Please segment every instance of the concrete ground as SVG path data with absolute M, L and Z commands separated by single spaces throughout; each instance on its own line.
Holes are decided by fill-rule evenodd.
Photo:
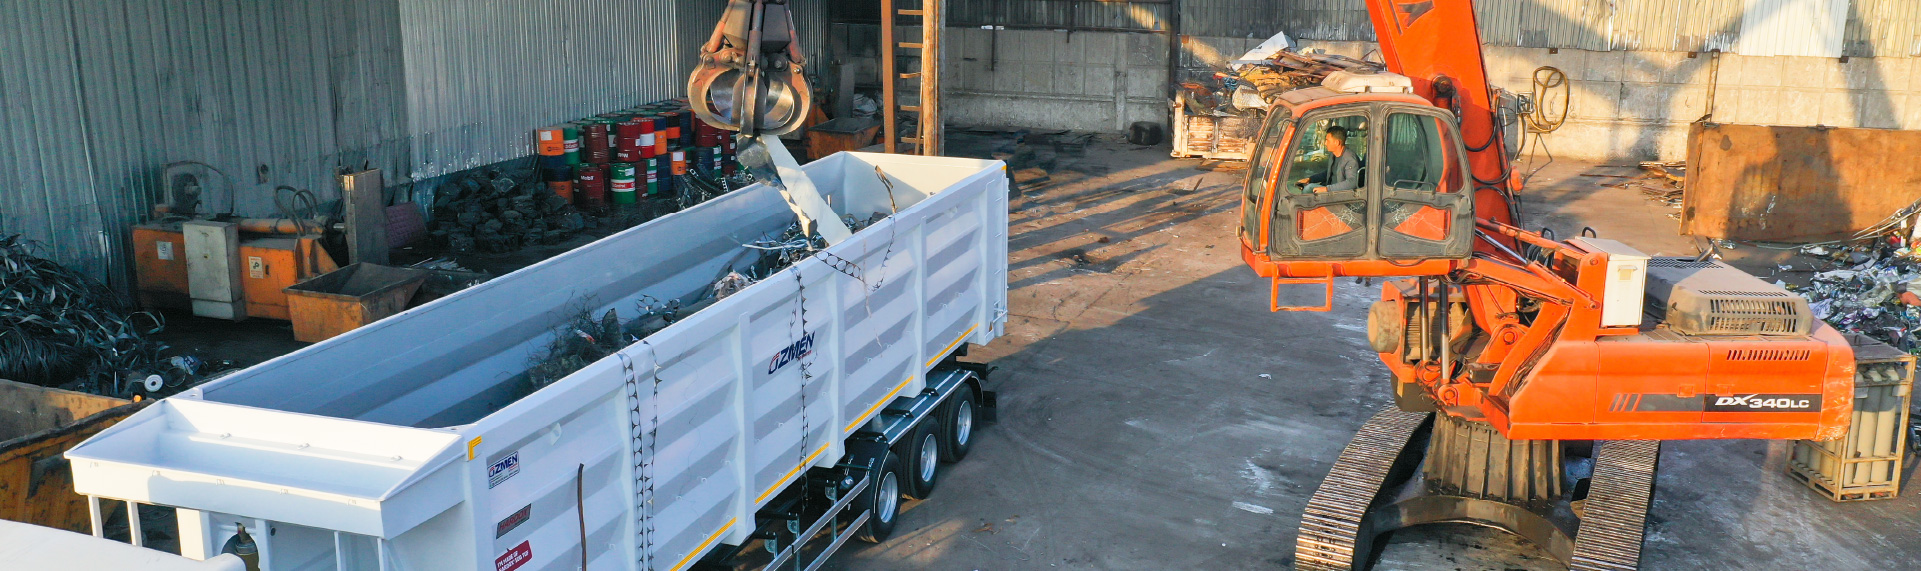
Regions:
M 908 503 L 895 536 L 883 545 L 851 545 L 830 564 L 841 569 L 1226 569 L 1289 567 L 1301 508 L 1351 435 L 1370 414 L 1388 404 L 1385 369 L 1365 346 L 1364 311 L 1379 289 L 1345 282 L 1336 286 L 1336 309 L 1329 313 L 1270 313 L 1265 304 L 1269 285 L 1243 266 L 1233 237 L 1241 170 L 1204 171 L 1202 161 L 1170 159 L 1165 150 L 1097 140 L 1081 155 L 1010 148 L 994 136 L 949 145 L 977 152 L 1009 151 L 1016 166 L 1042 165 L 1049 172 L 1012 201 L 1009 335 L 975 351 L 970 359 L 994 363 L 1001 422 L 983 428 L 971 458 L 946 470 L 932 500 Z M 1788 446 L 1780 441 L 1672 442 L 1665 446 L 1644 560 L 1647 569 L 1898 569 L 1921 557 L 1921 499 L 1835 505 L 1782 474 Z M 1636 190 L 1606 187 L 1639 170 L 1561 161 L 1534 178 L 1523 203 L 1528 227 L 1550 226 L 1566 238 L 1586 226 L 1652 253 L 1693 255 L 1702 242 L 1677 235 L 1673 208 L 1646 200 Z M 1377 570 L 1557 569 L 1541 550 L 1498 532 L 1462 526 L 1431 526 L 1396 533 L 1382 550 Z M 237 324 L 175 315 L 165 339 L 176 347 L 247 366 L 298 348 L 284 322 L 253 320 Z M 1786 252 L 1745 246 L 1726 252 L 1734 264 L 1771 279 L 1804 282 L 1811 264 Z M 468 266 L 504 273 L 557 250 L 462 260 Z
M 1289 567 L 1301 508 L 1359 424 L 1389 402 L 1386 371 L 1364 342 L 1364 309 L 1379 289 L 1346 282 L 1336 287 L 1334 312 L 1270 313 L 1265 304 L 1269 285 L 1242 265 L 1234 238 L 1240 171 L 1200 171 L 1199 161 L 1170 159 L 1164 149 L 1097 141 L 1083 157 L 1060 157 L 1043 185 L 1023 191 L 1012 204 L 1009 334 L 970 356 L 998 367 L 990 386 L 999 392 L 1000 423 L 983 428 L 971 457 L 948 468 L 931 500 L 908 504 L 891 541 L 848 548 L 832 564 L 844 569 L 1229 569 Z M 1883 569 L 1921 558 L 1921 500 L 1914 498 L 1836 505 L 1783 475 L 1786 442 L 1706 441 L 1666 444 L 1643 562 L 1647 569 Z M 1655 254 L 1694 254 L 1694 242 L 1676 235 L 1672 208 L 1644 200 L 1638 191 L 1601 187 L 1621 179 L 1580 174 L 1636 174 L 1635 170 L 1561 161 L 1535 177 L 1525 205 L 1530 228 L 1548 224 L 1566 238 L 1586 226 Z M 1504 534 L 1462 526 L 1431 526 L 1397 533 L 1383 550 L 1377 569 L 1558 569 L 1543 552 Z M 1750 271 L 1792 262 L 1784 254 L 1743 248 L 1731 253 Z

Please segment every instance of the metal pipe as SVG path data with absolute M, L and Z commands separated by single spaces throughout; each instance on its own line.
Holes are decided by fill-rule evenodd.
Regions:
M 1436 285 L 1440 292 L 1437 311 L 1439 316 L 1438 323 L 1439 340 L 1440 344 L 1441 380 L 1444 384 L 1452 378 L 1452 363 L 1451 338 L 1449 327 L 1449 314 L 1451 299 L 1449 287 L 1445 277 L 1436 278 Z
M 1169 36 L 1168 46 L 1167 79 L 1167 88 L 1172 89 L 1180 83 L 1181 51 L 1182 36 L 1181 31 L 1181 3 L 1177 0 L 1170 0 L 1167 5 L 1169 14 L 1166 25 Z M 1175 122 L 1179 120 L 1177 113 L 1171 106 L 1165 106 L 1167 110 L 1166 121 L 1166 131 L 1171 138 L 1174 129 Z M 1218 129 L 1215 136 L 1220 136 Z
M 1505 245 L 1494 239 L 1486 232 L 1477 231 L 1476 235 L 1502 252 L 1514 258 L 1515 262 L 1525 265 L 1531 265 L 1536 263 L 1511 249 Z
M 299 235 L 308 233 L 309 227 L 317 231 L 320 227 L 319 222 L 305 221 L 288 218 L 245 218 L 237 220 L 239 231 L 258 234 Z
M 1430 345 L 1426 339 L 1432 335 L 1432 313 L 1428 302 L 1429 286 L 1427 278 L 1417 278 L 1418 289 L 1419 317 L 1422 327 L 1422 338 L 1420 346 L 1420 353 L 1416 356 L 1420 362 L 1425 363 L 1432 354 Z

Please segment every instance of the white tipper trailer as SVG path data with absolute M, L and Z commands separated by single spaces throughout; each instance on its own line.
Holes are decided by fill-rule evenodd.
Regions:
M 743 561 L 780 568 L 815 568 L 851 537 L 886 536 L 902 496 L 925 496 L 941 463 L 964 457 L 976 422 L 991 420 L 993 395 L 980 385 L 986 370 L 951 358 L 1002 334 L 1007 314 L 1007 177 L 998 161 L 841 152 L 803 167 L 834 211 L 857 219 L 884 212 L 886 218 L 545 387 L 532 390 L 525 371 L 580 311 L 631 313 L 638 304 L 700 298 L 724 274 L 756 256 L 749 244 L 796 221 L 779 191 L 760 183 L 633 228 L 480 285 L 157 402 L 69 451 L 76 489 L 93 503 L 98 536 L 101 506 L 115 501 L 176 507 L 183 555 L 196 559 L 218 555 L 245 526 L 264 570 L 442 570 L 678 569 Z

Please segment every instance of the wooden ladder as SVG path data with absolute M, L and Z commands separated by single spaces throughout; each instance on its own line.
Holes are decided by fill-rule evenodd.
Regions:
M 945 22 L 944 11 L 945 0 L 919 0 L 920 9 L 904 9 L 896 7 L 898 2 L 911 2 L 915 0 L 881 0 L 881 42 L 880 61 L 882 80 L 883 138 L 885 152 L 937 156 L 943 153 L 944 134 L 939 106 L 940 96 L 940 50 L 942 30 Z M 896 20 L 901 16 L 920 17 L 921 39 L 917 42 L 897 42 Z M 904 80 L 917 80 L 919 93 L 914 105 L 901 105 L 898 85 Z M 918 128 L 912 137 L 901 138 L 898 129 L 901 112 L 914 114 Z M 917 59 L 916 71 L 901 73 L 899 59 Z M 903 55 L 900 50 L 914 50 L 913 54 Z

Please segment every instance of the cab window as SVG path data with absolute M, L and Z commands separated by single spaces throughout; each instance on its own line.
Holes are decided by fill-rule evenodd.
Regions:
M 1266 181 L 1282 153 L 1283 136 L 1292 120 L 1275 114 L 1265 125 L 1250 161 L 1251 167 L 1244 189 L 1242 235 L 1252 243 L 1258 242 L 1254 237 L 1260 228 L 1261 221 L 1259 205 L 1266 191 Z
M 1329 117 L 1307 122 L 1299 130 L 1289 154 L 1291 161 L 1283 181 L 1289 192 L 1300 194 L 1334 191 L 1357 191 L 1365 186 L 1368 132 L 1367 115 L 1356 113 Z
M 1385 150 L 1381 179 L 1386 187 L 1398 190 L 1436 192 L 1455 192 L 1463 189 L 1463 169 L 1453 134 L 1440 117 L 1405 113 L 1389 114 L 1383 143 Z

